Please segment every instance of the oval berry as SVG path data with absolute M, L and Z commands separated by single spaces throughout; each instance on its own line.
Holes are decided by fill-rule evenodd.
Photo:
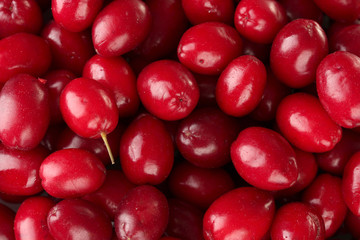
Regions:
M 287 22 L 286 12 L 281 4 L 274 0 L 242 0 L 236 7 L 234 20 L 235 26 L 241 35 L 250 40 L 254 42 L 267 44 L 272 42 L 272 41 L 278 32 Z
M 301 18 L 306 19 L 311 19 L 321 24 L 323 19 L 323 14 L 319 7 L 315 4 L 313 0 L 281 0 L 279 1 L 284 8 L 290 20 L 293 20 Z
M 0 192 L 12 195 L 31 195 L 39 193 L 43 190 L 39 173 L 39 168 L 43 161 L 46 157 L 48 153 L 44 148 L 39 146 L 34 149 L 27 151 L 23 151 L 14 149 L 10 149 L 6 148 L 3 144 L 0 144 Z
M 83 77 L 95 80 L 107 87 L 113 92 L 119 112 L 119 117 L 128 117 L 134 115 L 138 109 L 140 101 L 138 95 L 136 87 L 136 77 L 128 63 L 121 57 L 112 57 L 106 58 L 99 55 L 95 55 L 90 59 L 88 60 L 84 67 L 83 72 Z
M 0 235 L 1 239 L 8 240 L 15 240 L 14 229 L 14 224 L 15 212 L 6 206 L 0 203 Z
M 276 121 L 279 128 L 286 139 L 295 146 L 303 151 L 312 152 L 325 152 L 331 150 L 340 140 L 342 136 L 342 130 L 329 116 L 323 108 L 319 100 L 315 97 L 309 94 L 303 93 L 295 93 L 284 98 L 279 105 L 276 114 Z
M 95 80 L 83 78 L 77 78 L 68 83 L 60 95 L 60 109 L 64 119 L 67 124 L 74 132 L 83 137 L 90 138 L 100 138 L 102 133 L 110 133 L 116 128 L 118 121 L 118 111 L 114 97 L 110 90 Z
M 41 10 L 36 0 L 15 0 L 17 1 L 9 0 L 5 0 L 0 2 L 0 13 L 1 17 L 0 22 L 0 38 L 8 37 L 13 34 L 23 32 L 37 34 L 40 32 L 43 22 Z
M 74 32 L 78 32 L 83 31 L 90 27 L 95 18 L 100 10 L 103 4 L 104 0 L 88 0 L 84 1 L 70 0 L 52 0 L 51 7 L 53 17 L 56 22 L 63 27 L 69 31 Z
M 32 76 L 25 74 L 19 74 L 8 80 L 0 92 L 0 123 L 0 138 L 3 144 L 11 148 L 26 150 L 32 149 L 36 147 L 44 136 L 48 127 L 50 120 L 49 98 L 46 86 L 38 79 Z
M 321 216 L 316 210 L 305 204 L 298 202 L 294 202 L 285 205 L 278 209 L 275 215 L 271 229 L 271 239 L 283 240 L 292 239 L 304 239 L 321 240 L 325 239 L 325 232 L 324 223 Z
M 230 145 L 236 138 L 238 133 L 237 129 L 239 128 L 236 120 L 228 116 L 215 107 L 208 107 L 206 108 L 200 108 L 196 110 L 189 116 L 183 120 L 177 128 L 176 139 L 176 144 L 179 151 L 184 158 L 193 164 L 200 167 L 210 168 L 223 166 L 230 161 Z
M 360 197 L 358 191 L 360 185 L 360 181 L 358 177 L 359 176 L 360 160 L 360 152 L 358 152 L 353 155 L 352 156 L 345 166 L 344 172 L 343 175 L 342 187 L 343 197 L 345 202 L 349 209 L 354 215 L 359 216 L 360 216 Z
M 58 203 L 50 209 L 47 219 L 47 223 L 50 233 L 55 240 L 66 239 L 73 240 L 86 238 L 88 240 L 106 240 L 111 239 L 112 233 L 112 227 L 110 219 L 103 210 L 89 202 L 81 199 L 65 199 Z
M 40 167 L 40 177 L 42 181 L 41 183 L 46 192 L 55 197 L 60 198 L 69 198 L 78 197 L 96 191 L 104 182 L 106 173 L 105 168 L 99 159 L 89 152 L 81 149 L 66 149 L 62 150 L 59 150 L 49 155 L 42 163 Z
M 155 116 L 164 120 L 178 120 L 188 116 L 195 107 L 198 102 L 199 96 L 199 90 L 195 79 L 189 70 L 181 64 L 172 60 L 160 60 L 147 65 L 140 73 L 137 80 L 137 88 L 141 101 L 147 110 Z
M 340 227 L 344 220 L 347 212 L 347 208 L 342 195 L 342 182 L 341 178 L 336 177 L 329 174 L 322 174 L 317 176 L 317 177 L 312 183 L 303 193 L 302 198 L 302 202 L 306 203 L 313 207 L 321 215 L 324 222 L 325 230 L 325 238 L 332 236 Z
M 147 183 L 155 185 L 164 181 L 169 175 L 173 165 L 174 157 L 174 146 L 170 135 L 167 131 L 164 124 L 159 120 L 149 114 L 142 114 L 135 119 L 128 127 L 123 134 L 120 143 L 120 160 L 123 172 L 132 183 L 139 184 L 145 184 Z
M 327 15 L 332 19 L 335 20 L 342 22 L 353 22 L 360 17 L 360 2 L 356 0 L 345 0 L 347 1 L 339 0 L 314 0 L 315 4 Z
M 130 239 L 139 240 L 158 240 L 163 234 L 168 223 L 169 215 L 169 207 L 165 195 L 154 187 L 148 185 L 144 185 L 132 189 L 123 199 L 120 204 L 118 213 L 115 218 L 115 228 L 116 234 L 119 240 L 126 240 Z
M 300 88 L 308 85 L 315 81 L 316 75 L 316 70 L 320 62 L 328 53 L 328 44 L 326 35 L 324 31 L 318 23 L 309 19 L 298 19 L 289 23 L 282 28 L 276 36 L 271 47 L 270 58 L 270 62 L 271 68 L 277 78 L 287 85 L 293 88 Z
M 260 101 L 264 91 L 266 83 L 266 70 L 264 65 L 260 60 L 253 56 L 249 55 L 243 55 L 230 62 L 220 76 L 216 86 L 216 101 L 219 106 L 226 114 L 238 117 L 244 116 L 253 111 Z
M 22 73 L 29 74 L 35 76 L 40 76 L 45 73 L 48 69 L 51 63 L 52 58 L 49 46 L 47 42 L 42 38 L 33 34 L 25 33 L 17 33 L 5 38 L 0 40 L 0 82 L 5 83 L 9 79 L 17 74 Z
M 140 44 L 146 37 L 150 30 L 151 24 L 151 17 L 150 10 L 144 2 L 140 0 L 123 0 L 119 1 L 113 1 L 100 11 L 95 20 L 92 26 L 92 36 L 94 47 L 98 54 L 108 57 L 113 56 L 119 56 L 130 51 Z
M 46 223 L 48 213 L 55 204 L 55 202 L 49 198 L 41 196 L 37 197 L 28 198 L 21 204 L 16 214 L 14 224 L 14 228 L 16 239 L 19 240 L 33 239 L 42 240 L 54 240 L 50 234 Z
M 275 205 L 274 200 L 270 194 L 252 187 L 242 187 L 231 191 L 223 195 L 214 202 L 207 210 L 203 219 L 203 233 L 205 240 L 220 239 L 262 239 L 270 228 L 275 211 Z
M 242 48 L 242 39 L 235 29 L 223 23 L 217 22 L 208 22 L 199 24 L 188 29 L 181 38 L 178 46 L 177 55 L 181 63 L 183 64 L 192 71 L 197 73 L 209 75 L 215 75 L 221 73 L 230 62 L 241 54 Z
M 295 158 L 295 154 L 293 149 L 289 143 L 278 133 L 272 130 L 261 127 L 250 127 L 240 132 L 236 140 L 232 143 L 231 150 L 231 159 L 237 171 L 242 178 L 253 186 L 266 190 L 279 190 L 289 188 L 295 183 L 298 176 L 298 170 Z
M 357 93 L 360 89 L 359 78 L 360 80 L 360 57 L 348 52 L 339 51 L 326 56 L 321 62 L 316 73 L 316 85 L 320 101 L 324 108 L 332 119 L 341 126 L 347 128 L 352 128 L 360 126 L 360 97 Z

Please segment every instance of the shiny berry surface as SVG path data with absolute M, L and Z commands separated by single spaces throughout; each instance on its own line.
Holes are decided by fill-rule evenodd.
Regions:
M 325 152 L 331 150 L 340 140 L 342 136 L 342 130 L 329 116 L 322 106 L 319 100 L 315 97 L 309 94 L 303 93 L 295 93 L 284 98 L 279 105 L 276 115 L 277 124 L 286 139 L 299 149 L 310 152 Z
M 239 56 L 242 50 L 242 39 L 235 29 L 223 23 L 217 22 L 206 22 L 194 26 L 188 29 L 182 36 L 178 46 L 177 55 L 181 63 L 182 63 L 192 71 L 200 74 L 213 75 L 221 73 L 230 61 Z
M 68 198 L 79 197 L 97 190 L 104 182 L 106 174 L 105 168 L 100 160 L 92 154 L 82 149 L 63 149 L 55 152 L 49 155 L 42 163 L 40 167 L 39 174 L 42 181 L 41 184 L 44 188 L 46 192 L 55 197 L 60 198 Z
M 266 234 L 270 227 L 275 213 L 275 204 L 273 198 L 269 193 L 250 187 L 242 187 L 231 191 L 223 195 L 219 198 L 209 207 L 204 216 L 203 223 L 203 235 L 206 240 L 219 239 L 261 239 Z
M 298 176 L 298 169 L 295 158 L 295 153 L 291 145 L 278 133 L 272 130 L 261 127 L 250 127 L 240 132 L 236 140 L 232 143 L 231 150 L 231 159 L 238 173 L 246 181 L 252 185 L 265 190 L 279 190 L 289 188 L 295 183 Z
M 14 224 L 15 212 L 6 206 L 0 203 L 0 235 L 1 239 L 8 240 L 15 240 L 15 237 L 13 229 L 14 228 Z
M 320 64 L 316 73 L 316 78 L 317 90 L 321 103 L 332 119 L 341 126 L 347 128 L 352 128 L 360 126 L 360 113 L 358 115 L 360 98 L 356 93 L 360 87 L 358 83 L 360 75 L 360 57 L 348 52 L 338 51 L 337 52 L 327 55 Z
M 188 69 L 178 62 L 171 60 L 162 60 L 153 62 L 145 67 L 140 73 L 137 80 L 137 90 L 141 101 L 146 109 L 155 116 L 161 119 L 170 121 L 182 119 L 189 115 L 190 113 L 195 107 L 198 102 L 199 96 L 199 90 L 195 79 L 192 73 Z
M 309 19 L 296 19 L 283 27 L 276 36 L 272 44 L 270 55 L 270 62 L 271 68 L 277 78 L 287 85 L 293 88 L 299 88 L 304 87 L 315 81 L 317 67 L 322 59 L 328 54 L 328 43 L 326 35 L 324 31 L 318 23 Z
M 220 76 L 216 86 L 216 101 L 222 111 L 229 115 L 239 117 L 249 114 L 257 105 L 260 101 L 264 91 L 266 83 L 266 70 L 264 65 L 260 60 L 253 56 L 247 55 L 243 55 L 230 62 Z
M 342 187 L 343 197 L 349 209 L 354 215 L 359 216 L 360 214 L 359 205 L 360 207 L 360 198 L 358 192 L 359 187 L 360 183 L 358 175 L 359 175 L 360 157 L 360 153 L 358 152 L 353 155 L 345 166 L 345 167 L 343 175 Z
M 340 0 L 314 0 L 315 4 L 326 14 L 331 18 L 338 21 L 343 22 L 352 22 L 359 18 L 360 14 L 360 2 L 356 0 L 346 0 L 348 1 Z

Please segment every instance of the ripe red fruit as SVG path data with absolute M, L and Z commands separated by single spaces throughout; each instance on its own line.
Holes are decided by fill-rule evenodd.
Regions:
M 203 233 L 205 240 L 220 239 L 262 239 L 270 228 L 275 212 L 275 204 L 274 200 L 270 194 L 261 190 L 251 187 L 242 187 L 231 191 L 223 195 L 219 198 L 209 207 L 204 216 L 203 221 Z
M 315 4 L 327 15 L 332 19 L 342 22 L 353 22 L 360 17 L 360 2 L 356 0 L 349 0 L 345 1 L 341 0 L 314 0 Z
M 358 43 L 360 40 L 360 25 L 358 24 L 352 24 L 341 29 L 331 36 L 330 35 L 329 42 L 330 52 L 339 51 L 344 51 L 352 53 L 360 57 L 360 47 Z
M 64 119 L 68 126 L 76 133 L 80 136 L 87 138 L 102 138 L 104 141 L 109 153 L 112 162 L 114 165 L 114 160 L 111 151 L 107 142 L 106 134 L 111 132 L 117 127 L 119 115 L 114 96 L 110 90 L 95 80 L 83 78 L 78 78 L 71 81 L 63 90 L 60 97 L 60 109 Z
M 289 143 L 278 133 L 272 130 L 261 127 L 250 127 L 240 132 L 236 140 L 232 143 L 231 150 L 231 155 L 232 161 L 237 171 L 242 178 L 253 186 L 266 190 L 279 190 L 291 187 L 296 181 L 298 177 L 298 170 L 295 158 L 295 152 Z
M 308 85 L 315 81 L 316 74 L 316 70 L 320 62 L 328 53 L 328 43 L 326 35 L 324 31 L 318 23 L 309 19 L 298 19 L 289 23 L 282 28 L 276 36 L 272 44 L 270 55 L 270 63 L 272 71 L 278 79 L 287 85 L 293 88 L 300 88 Z
M 241 35 L 250 40 L 254 42 L 267 44 L 272 42 L 272 41 L 278 32 L 287 22 L 287 18 L 285 10 L 281 4 L 274 0 L 242 0 L 236 7 L 234 20 L 235 26 Z
M 36 34 L 40 32 L 43 22 L 41 10 L 36 0 L 5 0 L 0 2 L 0 16 L 1 14 L 0 23 L 0 38 L 4 38 L 16 33 L 24 32 Z
M 39 169 L 41 164 L 46 157 L 48 153 L 43 147 L 39 146 L 34 149 L 27 151 L 23 151 L 14 149 L 10 149 L 6 148 L 3 144 L 0 144 L 0 192 L 2 192 L 11 195 L 23 195 L 25 196 L 37 194 L 43 190 L 41 183 L 41 180 L 39 176 Z
M 177 55 L 181 63 L 183 64 L 192 71 L 200 74 L 213 75 L 221 73 L 230 62 L 241 54 L 242 48 L 242 39 L 236 30 L 228 25 L 218 22 L 206 22 L 194 26 L 188 29 L 181 38 L 178 46 Z
M 352 128 L 360 126 L 360 95 L 356 93 L 360 90 L 360 86 L 359 82 L 360 76 L 360 57 L 348 52 L 339 51 L 328 55 L 323 59 L 317 69 L 316 76 L 316 85 L 320 101 L 324 108 L 332 119 L 341 126 L 347 128 Z
M 352 156 L 345 166 L 344 172 L 343 175 L 342 187 L 343 197 L 346 204 L 349 209 L 354 215 L 359 216 L 360 216 L 360 199 L 358 191 L 360 183 L 359 178 L 359 170 L 358 170 L 360 166 L 360 153 L 358 152 L 353 155 Z
M 238 117 L 244 116 L 253 111 L 260 101 L 264 91 L 266 83 L 266 70 L 264 65 L 260 60 L 253 56 L 249 55 L 243 55 L 230 62 L 220 76 L 216 86 L 216 100 L 221 110 L 227 114 Z
M 113 1 L 100 11 L 95 20 L 92 26 L 92 36 L 94 47 L 98 54 L 108 57 L 113 56 L 119 56 L 130 51 L 140 44 L 146 37 L 150 30 L 151 24 L 151 15 L 148 7 L 142 0 L 122 0 L 120 1 Z
M 108 88 L 112 91 L 115 98 L 117 107 L 119 111 L 119 117 L 126 117 L 133 116 L 137 112 L 140 102 L 136 88 L 136 77 L 128 63 L 121 57 L 108 57 L 106 58 L 99 55 L 95 55 L 87 61 L 83 69 L 83 77 L 95 80 L 102 84 Z
M 89 152 L 81 149 L 65 149 L 63 150 L 59 150 L 49 155 L 42 163 L 40 167 L 39 174 L 42 181 L 41 183 L 46 192 L 55 197 L 60 198 L 70 198 L 79 197 L 97 190 L 103 183 L 105 179 L 106 171 L 101 161 L 95 156 Z
M 342 136 L 342 130 L 329 116 L 323 108 L 319 100 L 315 97 L 309 94 L 303 93 L 295 93 L 284 98 L 279 105 L 277 110 L 276 117 L 277 125 L 286 139 L 296 147 L 304 151 L 311 152 L 325 152 L 331 150 L 340 140 Z
M 52 14 L 54 19 L 59 25 L 72 32 L 78 32 L 83 31 L 90 27 L 98 13 L 102 7 L 104 0 L 88 0 L 84 1 L 70 0 L 51 0 L 51 6 Z
M 11 148 L 26 150 L 32 149 L 36 147 L 44 136 L 48 127 L 50 119 L 50 114 L 48 92 L 43 82 L 35 77 L 25 74 L 19 74 L 8 80 L 0 92 L 0 123 L 0 138 L 3 144 Z
M 15 235 L 17 240 L 35 239 L 40 240 L 54 240 L 50 234 L 46 223 L 48 213 L 55 204 L 55 202 L 49 198 L 41 196 L 37 197 L 31 197 L 26 199 L 20 206 L 16 214 L 14 224 L 14 229 Z
M 14 229 L 14 224 L 15 212 L 6 206 L 0 203 L 0 237 L 5 240 L 15 240 L 15 237 L 13 227 Z
M 25 33 L 17 33 L 8 37 L 7 37 L 0 40 L 0 82 L 5 83 L 9 79 L 17 74 L 22 73 L 26 73 L 35 76 L 40 76 L 45 73 L 48 69 L 51 63 L 52 58 L 49 46 L 47 42 L 42 38 L 33 34 Z
M 165 120 L 178 120 L 187 117 L 195 107 L 198 102 L 199 96 L 199 90 L 195 79 L 189 70 L 181 64 L 172 60 L 161 60 L 159 61 L 153 62 L 145 67 L 138 76 L 137 83 L 137 88 L 141 101 L 145 107 L 150 113 L 159 118 Z
M 119 206 L 119 210 L 117 215 L 115 218 L 115 228 L 116 234 L 119 240 L 126 240 L 130 239 L 137 240 L 158 240 L 163 234 L 168 223 L 169 211 L 167 200 L 163 193 L 158 190 L 154 187 L 149 185 L 144 185 L 135 188 L 128 192 L 128 194 L 124 197 Z
M 88 240 L 107 240 L 111 239 L 112 233 L 112 227 L 110 219 L 103 210 L 89 202 L 81 199 L 65 199 L 58 203 L 50 209 L 47 219 L 47 223 L 50 233 L 55 240 L 66 239 L 82 239 L 86 238 Z
M 293 20 L 301 18 L 307 19 L 311 19 L 321 24 L 323 19 L 323 14 L 319 7 L 315 4 L 313 0 L 281 0 L 279 1 L 286 11 L 287 15 L 291 21 L 292 20 Z
M 120 143 L 120 160 L 122 169 L 127 178 L 132 182 L 136 184 L 159 184 L 167 178 L 172 168 L 174 159 L 174 146 L 170 135 L 167 131 L 164 124 L 158 119 L 149 114 L 141 114 L 130 124 L 123 134 Z
M 278 209 L 275 215 L 271 228 L 271 239 L 283 240 L 292 239 L 304 239 L 321 240 L 325 239 L 325 232 L 324 223 L 320 214 L 314 209 L 307 205 L 303 203 L 298 202 L 294 202 L 285 205 Z

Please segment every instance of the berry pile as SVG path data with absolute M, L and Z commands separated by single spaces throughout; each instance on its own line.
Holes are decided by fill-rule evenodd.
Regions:
M 360 0 L 83 0 L 0 0 L 0 240 L 278 240 L 360 239 Z

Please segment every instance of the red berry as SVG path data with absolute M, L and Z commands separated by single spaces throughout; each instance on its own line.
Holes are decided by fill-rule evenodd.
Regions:
M 338 21 L 345 22 L 352 22 L 354 21 L 360 17 L 360 2 L 356 0 L 349 0 L 345 1 L 341 0 L 314 0 L 314 1 L 322 11 L 326 14 L 331 18 Z
M 353 155 L 352 156 L 345 166 L 344 172 L 343 175 L 342 187 L 343 197 L 346 204 L 349 209 L 354 215 L 359 216 L 360 214 L 360 199 L 358 191 L 360 183 L 359 175 L 360 159 L 360 153 L 358 152 Z
M 6 206 L 0 203 L 0 237 L 5 240 L 15 240 L 14 229 L 14 224 L 15 212 Z
M 235 29 L 223 23 L 217 22 L 205 22 L 189 28 L 182 36 L 178 46 L 177 55 L 181 63 L 191 70 L 197 73 L 209 75 L 215 75 L 221 73 L 230 62 L 241 54 L 242 48 L 242 39 Z
M 41 183 L 46 192 L 55 197 L 60 198 L 70 198 L 79 197 L 97 190 L 104 182 L 106 173 L 105 168 L 99 159 L 89 152 L 81 149 L 63 149 L 50 154 L 41 164 L 40 169 L 40 177 L 42 181 Z
M 189 70 L 181 64 L 175 61 L 169 60 L 160 60 L 147 65 L 140 73 L 137 80 L 137 88 L 141 101 L 147 110 L 155 116 L 165 120 L 178 120 L 184 118 L 190 114 L 190 113 L 195 107 L 198 102 L 199 96 L 199 90 L 195 79 Z

